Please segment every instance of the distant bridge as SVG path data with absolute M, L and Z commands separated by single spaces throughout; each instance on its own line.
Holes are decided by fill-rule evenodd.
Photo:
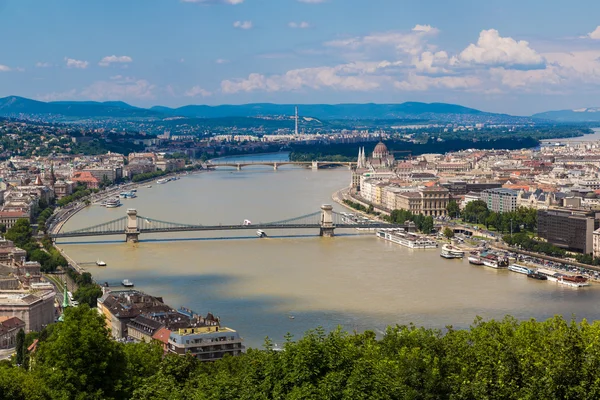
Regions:
M 267 223 L 230 225 L 201 225 L 185 224 L 158 220 L 138 215 L 136 209 L 127 209 L 127 216 L 104 223 L 72 231 L 51 233 L 50 236 L 54 239 L 96 236 L 125 235 L 126 242 L 138 242 L 140 234 L 153 233 L 184 232 L 200 231 L 245 230 L 311 229 L 319 229 L 320 236 L 333 237 L 335 228 L 361 228 L 406 227 L 402 225 L 396 225 L 375 221 L 355 221 L 344 215 L 334 212 L 332 205 L 323 205 L 320 211 L 310 214 L 285 220 Z
M 306 162 L 294 161 L 260 161 L 238 162 L 228 162 L 210 161 L 205 164 L 209 167 L 233 167 L 240 171 L 243 167 L 252 166 L 269 166 L 276 170 L 281 166 L 290 165 L 309 167 L 314 170 L 317 170 L 322 167 L 329 166 L 344 166 L 350 169 L 358 163 L 354 162 L 332 161 L 310 161 Z

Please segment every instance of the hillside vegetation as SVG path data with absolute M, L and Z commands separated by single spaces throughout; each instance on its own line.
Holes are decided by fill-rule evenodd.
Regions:
M 600 323 L 570 322 L 558 316 L 541 323 L 534 320 L 520 322 L 509 316 L 500 322 L 477 319 L 468 330 L 447 329 L 443 331 L 407 326 L 390 327 L 380 340 L 373 332 L 349 333 L 338 330 L 327 333 L 320 329 L 308 332 L 298 342 L 289 336 L 283 351 L 275 351 L 268 339 L 265 344 L 267 350 L 249 350 L 244 356 L 227 358 L 213 363 L 200 363 L 191 356 L 163 356 L 161 347 L 150 344 L 122 344 L 111 340 L 101 315 L 86 306 L 67 309 L 64 322 L 53 325 L 41 334 L 36 352 L 24 357 L 29 370 L 6 361 L 0 363 L 0 398 L 5 399 L 233 399 L 543 399 L 600 399 Z

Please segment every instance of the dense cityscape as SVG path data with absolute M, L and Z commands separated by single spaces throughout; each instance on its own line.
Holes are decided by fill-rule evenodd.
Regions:
M 341 0 L 195 0 L 63 2 L 0 0 L 2 51 L 0 55 L 0 400 L 128 400 L 409 399 L 413 400 L 530 399 L 600 399 L 600 135 L 600 3 L 589 0 L 577 2 L 417 2 Z

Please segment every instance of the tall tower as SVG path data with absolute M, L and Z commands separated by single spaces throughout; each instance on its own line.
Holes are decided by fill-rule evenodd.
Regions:
M 295 135 L 298 135 L 298 106 L 295 106 Z

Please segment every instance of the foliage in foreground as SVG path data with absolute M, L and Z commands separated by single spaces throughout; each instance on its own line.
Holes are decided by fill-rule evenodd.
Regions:
M 101 316 L 86 306 L 66 310 L 64 322 L 53 325 L 40 338 L 38 349 L 31 357 L 30 370 L 0 361 L 0 399 L 11 399 L 302 399 L 600 399 L 600 382 L 597 378 L 600 365 L 600 323 L 570 322 L 557 316 L 544 322 L 528 321 L 520 322 L 510 316 L 500 321 L 476 320 L 468 331 L 448 328 L 445 332 L 411 326 L 389 327 L 383 339 L 377 339 L 374 333 L 351 334 L 338 330 L 328 333 L 320 329 L 309 332 L 297 342 L 289 340 L 282 351 L 252 349 L 240 357 L 228 357 L 216 363 L 199 363 L 194 357 L 162 356 L 162 348 L 151 344 L 123 344 L 110 340 L 108 331 Z

